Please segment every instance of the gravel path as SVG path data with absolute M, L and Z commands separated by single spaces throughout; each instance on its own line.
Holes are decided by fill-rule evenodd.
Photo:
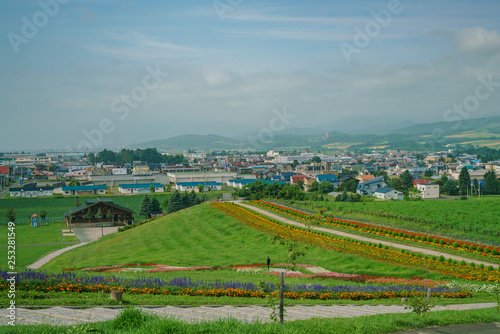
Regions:
M 466 258 L 437 251 L 419 247 L 407 245 L 365 237 L 360 235 L 352 234 L 332 229 L 313 226 L 311 229 L 341 236 L 355 239 L 366 242 L 379 243 L 398 249 L 403 249 L 414 252 L 417 252 L 428 255 L 434 255 L 438 257 L 442 255 L 446 258 L 450 258 L 459 261 L 465 260 L 468 263 L 473 262 L 477 265 L 484 264 L 485 267 L 491 265 L 498 270 L 499 265 L 498 264 Z M 234 203 L 262 214 L 285 223 L 301 227 L 305 227 L 305 225 L 270 212 L 257 207 L 245 204 L 235 201 Z
M 178 306 L 144 306 L 135 308 L 141 308 L 146 312 L 164 317 L 172 317 L 192 323 L 201 321 L 223 319 L 231 317 L 247 322 L 259 321 L 270 322 L 270 311 L 267 306 L 254 305 L 240 306 L 216 305 L 198 306 L 200 307 Z M 96 307 L 84 309 L 75 307 L 61 307 L 57 306 L 44 309 L 30 309 L 19 307 L 16 310 L 17 325 L 40 324 L 63 325 L 70 325 L 110 320 L 115 318 L 120 312 L 123 307 Z M 315 318 L 343 318 L 365 316 L 381 314 L 410 313 L 401 305 L 317 305 L 313 306 L 307 305 L 297 305 L 285 307 L 285 321 L 304 320 Z M 479 304 L 464 304 L 441 306 L 437 306 L 431 311 L 452 310 L 465 310 L 496 307 L 496 303 L 481 303 Z M 0 308 L 0 317 L 3 321 L 7 325 L 9 310 Z

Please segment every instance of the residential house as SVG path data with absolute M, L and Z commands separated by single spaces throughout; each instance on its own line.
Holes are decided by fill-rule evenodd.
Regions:
M 222 183 L 218 182 L 211 181 L 207 182 L 185 182 L 177 183 L 175 187 L 176 190 L 182 191 L 186 191 L 190 192 L 192 190 L 196 191 L 194 192 L 199 192 L 199 185 L 203 186 L 205 190 L 222 190 Z
M 380 199 L 388 200 L 392 199 L 397 200 L 402 200 L 404 197 L 403 193 L 392 188 L 388 187 L 383 187 L 378 189 L 374 192 L 373 197 Z
M 49 196 L 53 195 L 53 192 L 54 188 L 52 187 L 36 187 L 34 184 L 33 186 L 27 187 L 17 187 L 9 188 L 10 196 L 11 197 L 36 197 Z
M 66 195 L 97 195 L 97 194 L 101 195 L 106 194 L 107 186 L 105 185 L 85 185 L 83 186 L 72 186 L 62 187 L 63 194 Z
M 377 189 L 381 188 L 386 186 L 386 185 L 384 181 L 384 176 L 380 176 L 370 180 L 360 183 L 357 185 L 356 192 L 357 193 L 361 195 L 372 196 Z
M 416 186 L 417 188 L 420 192 L 422 198 L 425 199 L 431 199 L 438 198 L 440 197 L 439 192 L 439 185 L 437 184 L 417 184 Z
M 318 174 L 315 179 L 318 183 L 319 184 L 323 181 L 325 181 L 330 182 L 333 186 L 334 189 L 338 188 L 339 184 L 339 182 L 336 174 Z

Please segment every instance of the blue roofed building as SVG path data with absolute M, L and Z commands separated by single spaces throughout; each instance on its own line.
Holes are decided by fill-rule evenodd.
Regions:
M 318 174 L 315 179 L 319 184 L 324 181 L 326 181 L 332 184 L 333 186 L 333 188 L 338 188 L 339 184 L 339 182 L 337 176 L 334 174 Z
M 176 187 L 175 185 L 176 190 L 183 191 L 189 191 L 194 190 L 195 192 L 199 192 L 199 185 L 202 185 L 205 190 L 212 190 L 210 191 L 218 190 L 222 190 L 222 183 L 213 181 L 208 181 L 206 182 L 201 181 L 197 182 L 184 182 L 176 183 Z
M 106 194 L 107 186 L 105 185 L 86 185 L 84 186 L 72 186 L 62 187 L 63 194 L 66 195 L 97 195 L 97 194 L 101 195 Z
M 142 183 L 140 184 L 121 184 L 119 185 L 119 189 L 120 193 L 127 194 L 144 194 L 151 193 L 151 186 L 155 187 L 154 188 L 154 192 L 163 192 L 165 191 L 165 187 L 163 184 L 159 183 Z
M 370 180 L 360 183 L 357 185 L 356 192 L 357 193 L 361 195 L 371 196 L 379 189 L 386 186 L 385 182 L 384 181 L 384 176 L 380 176 Z
M 389 187 L 383 187 L 378 189 L 374 192 L 373 197 L 380 199 L 384 199 L 387 200 L 391 199 L 398 200 L 403 200 L 405 195 L 401 192 Z

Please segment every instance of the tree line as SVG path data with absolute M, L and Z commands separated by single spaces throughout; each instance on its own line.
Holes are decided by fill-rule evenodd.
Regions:
M 93 153 L 89 153 L 88 158 L 91 164 L 98 163 L 131 163 L 134 161 L 139 161 L 149 163 L 158 163 L 177 164 L 185 162 L 185 158 L 182 154 L 178 155 L 164 155 L 158 152 L 156 148 L 149 148 L 145 149 L 139 149 L 135 150 L 123 149 L 119 152 L 115 152 L 105 149 L 96 155 Z

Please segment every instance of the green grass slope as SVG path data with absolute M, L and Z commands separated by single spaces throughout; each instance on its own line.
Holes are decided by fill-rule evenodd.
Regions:
M 272 243 L 268 235 L 245 225 L 208 204 L 202 204 L 175 213 L 127 231 L 108 236 L 96 242 L 75 249 L 63 254 L 41 268 L 52 271 L 70 268 L 79 268 L 132 263 L 154 263 L 185 267 L 194 266 L 215 266 L 264 263 L 268 255 L 274 263 L 286 262 L 287 252 L 285 248 Z M 311 246 L 304 257 L 299 258 L 298 263 L 313 264 L 334 272 L 387 276 L 409 277 L 425 275 L 425 269 L 393 266 Z M 438 274 L 433 274 L 433 278 L 443 278 Z

